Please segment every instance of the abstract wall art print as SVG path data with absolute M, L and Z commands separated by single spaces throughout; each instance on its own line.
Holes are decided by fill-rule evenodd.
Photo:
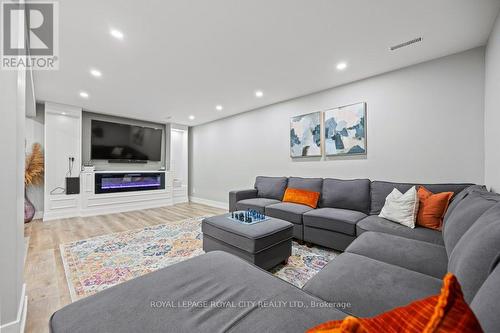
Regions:
M 292 117 L 290 121 L 290 153 L 291 157 L 309 157 L 320 156 L 322 155 L 321 134 L 321 111 L 308 114 Z
M 324 111 L 324 125 L 325 155 L 353 155 L 366 154 L 366 103 L 359 103 Z

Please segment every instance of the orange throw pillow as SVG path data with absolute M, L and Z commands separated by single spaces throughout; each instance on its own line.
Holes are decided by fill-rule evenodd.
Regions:
M 387 332 L 410 333 L 479 333 L 483 332 L 476 317 L 465 301 L 459 284 L 456 278 L 453 274 L 449 273 L 443 278 L 443 285 L 440 295 L 431 296 L 422 300 L 416 301 L 404 307 L 399 307 L 375 317 L 371 318 L 361 319 L 349 316 L 342 320 L 324 323 L 308 330 L 307 333 L 376 333 Z
M 306 205 L 316 209 L 320 195 L 319 192 L 308 191 L 299 189 L 287 188 L 284 195 L 283 202 L 288 202 Z
M 450 201 L 453 195 L 453 192 L 445 192 L 434 194 L 421 185 L 418 190 L 419 204 L 419 209 L 417 217 L 417 225 L 428 228 L 437 230 L 441 230 L 444 216 L 448 207 Z

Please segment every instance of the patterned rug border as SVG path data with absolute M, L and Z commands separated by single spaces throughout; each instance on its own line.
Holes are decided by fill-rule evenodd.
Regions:
M 70 283 L 70 279 L 69 281 L 70 275 L 69 268 L 66 260 L 63 254 L 64 249 L 64 245 L 68 244 L 72 244 L 70 243 L 67 243 L 63 244 L 59 244 L 59 248 L 64 270 L 65 275 L 66 283 L 68 287 L 70 294 L 71 301 L 74 302 L 77 300 L 76 296 L 76 292 L 72 283 Z
M 111 233 L 77 240 L 75 241 L 64 243 L 59 244 L 59 249 L 65 275 L 66 283 L 68 287 L 70 294 L 71 301 L 74 302 L 79 299 L 76 295 L 75 288 L 73 284 L 70 280 L 70 275 L 69 266 L 66 259 L 64 255 L 64 247 L 81 241 L 86 241 L 93 240 L 106 237 L 109 237 L 113 235 L 117 235 L 126 233 L 138 231 L 145 229 L 149 227 L 143 227 L 139 228 L 136 228 L 124 231 Z M 171 221 L 169 222 L 174 222 L 179 223 L 177 222 L 187 221 L 195 219 L 203 219 L 207 217 L 206 215 L 197 216 L 188 218 Z M 151 227 L 167 224 L 165 223 L 160 223 L 160 224 L 148 226 Z

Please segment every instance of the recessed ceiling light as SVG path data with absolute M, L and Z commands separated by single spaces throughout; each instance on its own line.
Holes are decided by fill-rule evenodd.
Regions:
M 259 98 L 263 97 L 263 92 L 261 90 L 257 90 L 256 92 L 255 90 L 255 95 L 258 99 Z
M 88 98 L 89 96 L 90 95 L 86 92 L 82 91 L 79 93 L 80 97 L 84 98 Z
M 223 110 L 223 106 L 221 105 L 216 105 L 216 107 L 215 107 L 217 111 L 222 111 Z
M 97 77 L 101 77 L 102 75 L 102 74 L 99 70 L 95 69 L 91 69 L 90 72 L 92 76 Z
M 112 29 L 111 28 L 110 33 L 114 38 L 121 40 L 123 40 L 124 36 L 123 32 L 120 31 L 116 29 Z
M 195 116 L 194 115 L 190 115 L 189 118 L 190 120 L 194 120 L 195 118 Z
M 62 115 L 66 115 L 66 112 L 61 112 Z
M 341 62 L 337 64 L 337 67 L 336 65 L 337 70 L 343 70 L 347 68 L 347 64 L 345 62 Z

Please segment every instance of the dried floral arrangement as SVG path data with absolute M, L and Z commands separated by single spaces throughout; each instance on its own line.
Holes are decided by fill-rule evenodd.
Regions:
M 25 175 L 24 182 L 25 186 L 38 185 L 42 183 L 44 172 L 44 158 L 40 143 L 34 143 L 32 147 L 32 152 L 26 157 L 25 168 Z

